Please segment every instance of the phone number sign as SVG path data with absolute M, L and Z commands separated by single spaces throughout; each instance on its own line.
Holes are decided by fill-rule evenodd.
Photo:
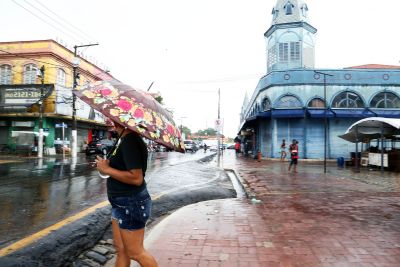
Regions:
M 41 96 L 41 85 L 0 85 L 0 106 L 30 106 L 36 103 L 40 100 Z M 43 85 L 43 99 L 47 98 L 51 93 L 53 91 L 54 85 Z

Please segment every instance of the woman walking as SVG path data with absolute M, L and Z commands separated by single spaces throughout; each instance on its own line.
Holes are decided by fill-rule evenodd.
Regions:
M 289 147 L 289 151 L 291 155 L 291 161 L 288 169 L 289 173 L 293 164 L 294 165 L 293 170 L 294 173 L 297 173 L 297 165 L 299 156 L 298 155 L 298 141 L 294 139 L 293 139 L 292 143 Z
M 285 159 L 287 155 L 286 152 L 286 146 L 285 139 L 283 139 L 282 142 L 280 149 L 281 147 L 281 161 L 285 161 L 283 160 Z
M 144 179 L 147 166 L 147 159 L 148 155 L 146 145 L 140 136 L 136 133 L 117 124 L 115 127 L 120 137 L 119 143 L 113 151 L 110 159 L 103 159 L 98 156 L 96 160 L 97 166 L 97 170 L 103 175 L 109 175 L 107 182 L 107 194 L 112 207 L 112 214 L 111 214 L 114 243 L 117 252 L 116 267 L 129 267 L 131 259 L 138 262 L 143 267 L 154 267 L 158 266 L 155 258 L 144 249 L 144 232 L 146 223 L 150 216 L 152 203 L 151 198 L 147 190 L 146 183 Z

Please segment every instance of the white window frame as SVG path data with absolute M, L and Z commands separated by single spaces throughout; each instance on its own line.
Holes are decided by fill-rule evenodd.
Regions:
M 0 84 L 8 84 L 8 85 L 12 84 L 12 66 L 8 64 L 4 64 L 0 65 Z
M 66 73 L 62 68 L 58 68 L 57 71 L 57 85 L 59 85 L 65 87 L 66 85 Z
M 23 83 L 26 84 L 35 84 L 36 82 L 38 67 L 34 64 L 28 64 L 24 66 L 23 79 Z

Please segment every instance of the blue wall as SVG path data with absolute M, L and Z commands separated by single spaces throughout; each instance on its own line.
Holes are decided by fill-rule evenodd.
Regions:
M 315 159 L 324 159 L 324 119 L 310 118 L 258 118 L 256 127 L 257 145 L 256 150 L 260 149 L 263 157 L 274 158 L 280 158 L 280 146 L 283 138 L 286 140 L 287 150 L 293 139 L 299 140 L 299 154 L 300 158 Z M 338 118 L 329 118 L 327 126 L 327 157 L 333 159 L 340 157 L 350 158 L 350 152 L 355 152 L 355 145 L 337 137 L 342 134 L 358 119 Z M 272 140 L 271 138 L 272 131 Z

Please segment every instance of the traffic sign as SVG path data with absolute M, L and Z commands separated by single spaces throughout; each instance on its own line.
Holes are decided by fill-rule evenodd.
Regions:
M 55 124 L 55 128 L 68 128 L 67 124 L 63 123 L 59 124 Z

